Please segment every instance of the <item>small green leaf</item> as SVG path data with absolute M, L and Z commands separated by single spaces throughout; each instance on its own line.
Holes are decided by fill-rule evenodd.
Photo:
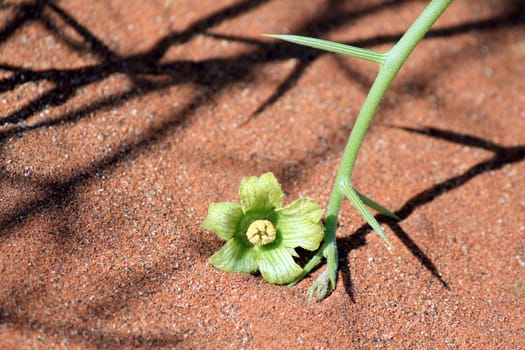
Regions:
M 257 256 L 254 248 L 244 244 L 239 240 L 231 239 L 223 247 L 210 258 L 210 263 L 217 268 L 221 269 L 228 272 L 251 273 L 257 271 Z
M 355 192 L 351 185 L 347 181 L 340 187 L 343 193 L 350 201 L 356 208 L 367 222 L 379 235 L 387 245 L 388 247 L 392 246 L 386 235 L 379 224 L 375 218 L 366 207 L 359 197 Z
M 270 210 L 282 207 L 284 198 L 284 194 L 281 189 L 280 185 L 275 177 L 272 173 L 266 173 L 258 177 L 245 177 L 242 181 L 239 190 L 242 206 L 245 213 L 252 210 Z
M 202 227 L 208 230 L 215 232 L 218 236 L 224 240 L 228 240 L 233 237 L 244 214 L 243 213 L 240 203 L 222 202 L 210 204 L 207 217 L 202 224 Z
M 290 247 L 294 248 L 299 246 L 305 249 L 313 251 L 317 249 L 324 236 L 324 228 L 321 221 L 322 216 L 322 212 L 316 202 L 308 198 L 303 198 L 297 200 L 285 207 L 277 210 L 277 229 L 280 233 L 282 238 L 282 245 L 286 247 Z
M 299 275 L 301 274 L 302 270 L 300 266 L 296 264 L 286 247 L 279 246 L 275 247 L 263 247 L 265 246 L 256 248 L 258 258 L 259 268 L 262 275 L 268 282 L 276 284 L 285 284 L 290 282 Z

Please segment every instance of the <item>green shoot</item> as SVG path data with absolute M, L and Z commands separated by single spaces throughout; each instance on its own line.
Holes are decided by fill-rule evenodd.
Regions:
M 317 299 L 321 300 L 329 294 L 335 287 L 338 264 L 337 259 L 336 234 L 337 219 L 343 198 L 347 197 L 358 210 L 368 223 L 380 236 L 387 245 L 391 246 L 390 242 L 375 218 L 365 206 L 370 207 L 385 215 L 397 220 L 401 219 L 387 209 L 356 191 L 351 187 L 351 179 L 357 155 L 366 133 L 381 100 L 390 84 L 417 44 L 450 4 L 452 0 L 432 0 L 429 4 L 397 43 L 388 51 L 384 53 L 314 38 L 291 35 L 267 35 L 267 36 L 327 51 L 360 58 L 375 63 L 379 65 L 379 72 L 369 92 L 355 123 L 343 154 L 341 164 L 338 170 L 327 208 L 326 233 L 324 241 L 320 250 L 303 269 L 303 273 L 298 276 L 290 285 L 297 283 L 313 269 L 319 262 L 324 254 L 327 259 L 328 270 L 315 281 L 310 289 L 310 297 L 317 295 Z

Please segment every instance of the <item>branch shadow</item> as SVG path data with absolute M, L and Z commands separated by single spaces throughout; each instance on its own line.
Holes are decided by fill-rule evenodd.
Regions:
M 16 14 L 12 20 L 8 22 L 0 32 L 0 43 L 4 42 L 16 32 L 17 30 L 30 21 L 39 20 L 42 16 L 43 11 L 49 0 L 35 0 L 34 3 L 12 4 L 3 4 L 1 8 L 10 9 L 16 9 Z
M 253 9 L 267 2 L 262 0 L 241 2 L 221 10 L 203 19 L 197 21 L 184 31 L 169 34 L 160 40 L 147 52 L 125 57 L 120 56 L 112 51 L 87 29 L 52 1 L 37 1 L 31 6 L 27 5 L 19 7 L 19 13 L 0 35 L 0 41 L 4 40 L 27 21 L 40 19 L 49 30 L 58 35 L 56 26 L 43 9 L 50 8 L 78 33 L 93 50 L 97 54 L 105 59 L 101 64 L 70 70 L 61 70 L 51 69 L 38 71 L 2 64 L 0 68 L 16 73 L 11 77 L 0 81 L 0 92 L 10 90 L 23 83 L 45 80 L 55 82 L 55 88 L 23 106 L 18 110 L 0 119 L 0 125 L 20 123 L 40 111 L 47 105 L 56 106 L 63 104 L 81 88 L 87 85 L 118 73 L 126 74 L 137 83 L 144 82 L 137 77 L 145 74 L 166 75 L 170 77 L 168 84 L 156 87 L 146 86 L 148 92 L 178 84 L 193 82 L 202 86 L 213 80 L 201 72 L 220 71 L 226 72 L 230 82 L 242 79 L 254 65 L 294 58 L 300 60 L 293 71 L 285 77 L 275 90 L 252 114 L 250 119 L 259 115 L 294 87 L 311 63 L 325 53 L 318 50 L 303 48 L 287 43 L 270 43 L 260 40 L 249 39 L 233 36 L 207 33 L 208 28 Z M 204 34 L 215 38 L 257 45 L 257 51 L 224 60 L 214 59 L 192 62 L 177 61 L 164 64 L 158 62 L 172 45 L 184 43 L 198 34 Z M 311 36 L 322 36 L 322 32 L 330 30 L 359 18 L 398 4 L 405 1 L 387 1 L 361 9 L 332 16 L 331 12 L 323 13 L 298 28 L 296 32 Z M 433 30 L 429 32 L 428 37 L 446 37 L 476 30 L 495 29 L 524 24 L 523 4 L 518 2 L 512 6 L 508 14 L 485 20 L 469 22 L 447 28 Z M 346 44 L 368 47 L 394 42 L 401 37 L 400 33 L 353 41 Z M 94 107 L 84 109 L 92 112 L 112 104 L 106 101 L 94 101 Z M 79 50 L 78 44 L 60 37 L 74 50 Z M 72 112 L 77 120 L 82 117 L 84 111 Z M 223 89 L 229 83 L 225 82 L 216 88 Z M 58 123 L 63 119 L 59 117 L 54 124 Z M 50 126 L 40 122 L 39 126 Z
M 72 200 L 76 192 L 75 188 L 81 186 L 94 179 L 99 172 L 106 171 L 110 171 L 133 156 L 138 151 L 146 149 L 151 142 L 164 135 L 168 134 L 175 128 L 179 127 L 198 106 L 196 102 L 202 99 L 201 96 L 197 96 L 182 109 L 179 114 L 179 118 L 163 124 L 150 132 L 148 137 L 146 137 L 139 142 L 123 146 L 116 152 L 109 156 L 103 158 L 91 163 L 86 167 L 82 169 L 78 169 L 76 174 L 67 178 L 65 181 L 54 181 L 41 183 L 39 187 L 48 195 L 37 198 L 24 205 L 24 207 L 17 210 L 0 223 L 1 228 L 0 237 L 5 234 L 15 225 L 19 222 L 19 218 L 28 216 L 51 207 L 61 207 L 66 203 Z
M 261 114 L 295 86 L 309 66 L 321 56 L 331 54 L 320 50 L 303 47 L 297 52 L 298 45 L 289 43 L 275 43 L 272 49 L 287 52 L 285 57 L 273 56 L 274 60 L 295 58 L 299 61 L 291 73 L 287 75 L 274 91 L 251 115 L 247 122 Z M 523 25 L 525 21 L 525 4 L 520 1 L 510 2 L 508 13 L 491 18 L 480 20 L 473 20 L 444 28 L 432 29 L 426 34 L 426 39 L 445 38 L 477 31 L 488 31 Z M 339 14 L 335 16 L 321 16 L 317 21 L 313 21 L 294 32 L 300 35 L 315 37 L 320 37 L 326 32 L 348 23 L 359 18 L 401 3 L 405 1 L 387 1 L 355 12 Z M 396 33 L 387 35 L 380 35 L 370 38 L 341 43 L 354 46 L 368 48 L 397 42 L 404 33 Z M 359 84 L 363 90 L 367 91 L 371 83 L 356 71 L 338 61 L 345 75 Z M 209 33 L 205 35 L 215 38 L 256 45 L 262 48 L 266 43 L 262 40 L 250 39 L 237 36 Z
M 124 57 L 117 54 L 110 49 L 99 39 L 64 10 L 52 1 L 38 1 L 34 4 L 20 7 L 16 16 L 0 34 L 0 41 L 5 40 L 29 20 L 40 20 L 53 33 L 75 51 L 79 51 L 79 45 L 65 38 L 60 34 L 54 22 L 43 9 L 48 9 L 57 15 L 78 34 L 82 37 L 88 47 L 96 54 L 105 60 L 102 63 L 76 69 L 50 69 L 39 71 L 21 68 L 6 64 L 1 64 L 0 68 L 15 73 L 10 77 L 0 81 L 0 92 L 11 90 L 24 83 L 45 80 L 53 82 L 55 87 L 8 115 L 0 119 L 0 125 L 15 124 L 25 121 L 32 115 L 40 111 L 46 106 L 58 106 L 66 102 L 81 88 L 87 85 L 104 79 L 114 74 L 121 73 L 128 75 L 135 83 L 140 82 L 139 88 L 145 83 L 149 91 L 163 88 L 169 86 L 194 81 L 200 85 L 206 85 L 214 77 L 207 77 L 206 73 L 213 68 L 227 68 L 214 66 L 218 62 L 210 61 L 206 67 L 187 61 L 181 61 L 161 66 L 158 62 L 170 47 L 174 44 L 184 43 L 204 30 L 259 6 L 269 0 L 251 0 L 238 3 L 220 10 L 196 22 L 183 32 L 170 34 L 158 41 L 153 48 L 146 52 L 141 54 Z M 145 74 L 166 75 L 170 76 L 169 83 L 154 87 L 138 77 Z M 92 104 L 99 108 L 108 105 L 106 98 L 105 101 L 96 101 Z M 236 76 L 247 74 L 247 70 L 239 69 Z M 73 112 L 78 118 L 83 113 Z M 88 111 L 93 111 L 97 108 L 91 107 Z
M 510 147 L 505 147 L 472 135 L 462 134 L 430 127 L 422 128 L 415 128 L 395 126 L 389 126 L 408 132 L 435 138 L 462 145 L 491 151 L 495 154 L 491 158 L 473 165 L 463 173 L 449 178 L 411 197 L 395 214 L 403 220 L 409 217 L 416 209 L 425 205 L 437 198 L 465 184 L 479 175 L 500 169 L 504 166 L 525 160 L 525 145 Z M 410 252 L 415 256 L 420 263 L 445 289 L 450 290 L 449 284 L 442 276 L 437 267 L 432 260 L 417 244 L 402 227 L 399 223 L 383 215 L 375 215 L 378 222 L 387 224 Z M 371 231 L 368 224 L 364 224 L 353 234 L 346 238 L 338 239 L 338 245 L 341 249 L 340 263 L 345 290 L 352 300 L 354 300 L 353 288 L 349 269 L 348 255 L 351 251 L 367 244 L 365 237 Z

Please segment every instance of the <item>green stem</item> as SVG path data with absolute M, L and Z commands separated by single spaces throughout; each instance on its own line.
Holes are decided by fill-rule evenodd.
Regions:
M 322 248 L 322 252 L 335 246 L 337 219 L 344 196 L 342 190 L 345 183 L 351 179 L 357 155 L 367 130 L 381 100 L 390 84 L 414 48 L 444 11 L 450 4 L 452 0 L 432 0 L 422 13 L 390 51 L 384 54 L 384 61 L 357 118 L 342 157 L 341 164 L 338 170 L 327 208 L 326 235 Z M 337 268 L 337 254 L 332 252 L 327 258 L 328 268 L 330 272 L 330 283 L 333 289 L 335 285 Z

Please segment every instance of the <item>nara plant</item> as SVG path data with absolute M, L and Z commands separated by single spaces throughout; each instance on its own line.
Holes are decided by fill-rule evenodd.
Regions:
M 214 231 L 228 243 L 211 258 L 211 263 L 224 270 L 249 273 L 259 270 L 265 279 L 273 283 L 289 283 L 290 287 L 310 273 L 324 256 L 327 260 L 327 268 L 313 284 L 309 290 L 310 296 L 322 301 L 335 287 L 338 267 L 336 236 L 337 220 L 342 201 L 346 197 L 361 214 L 373 230 L 377 232 L 389 247 L 390 243 L 379 223 L 366 207 L 371 208 L 398 221 L 397 216 L 379 204 L 357 191 L 352 184 L 352 174 L 359 149 L 379 104 L 390 84 L 417 44 L 450 4 L 452 0 L 432 0 L 420 15 L 395 45 L 385 53 L 314 38 L 291 35 L 267 35 L 267 36 L 331 52 L 357 57 L 379 65 L 379 71 L 357 118 L 342 157 L 341 163 L 336 176 L 328 204 L 325 217 L 326 231 L 321 230 L 320 210 L 312 200 L 299 200 L 286 207 L 281 208 L 282 201 L 272 176 L 265 174 L 258 180 L 253 178 L 245 179 L 241 187 L 241 205 L 220 203 L 211 205 L 208 217 L 202 226 Z M 321 238 L 324 238 L 322 246 L 301 270 L 291 257 L 296 256 L 294 248 L 300 246 L 312 250 L 316 249 Z M 319 236 L 319 232 L 324 232 L 324 237 Z M 259 214 L 252 215 L 251 209 Z M 293 227 L 297 221 L 298 227 Z M 247 201 L 248 195 L 252 200 Z

